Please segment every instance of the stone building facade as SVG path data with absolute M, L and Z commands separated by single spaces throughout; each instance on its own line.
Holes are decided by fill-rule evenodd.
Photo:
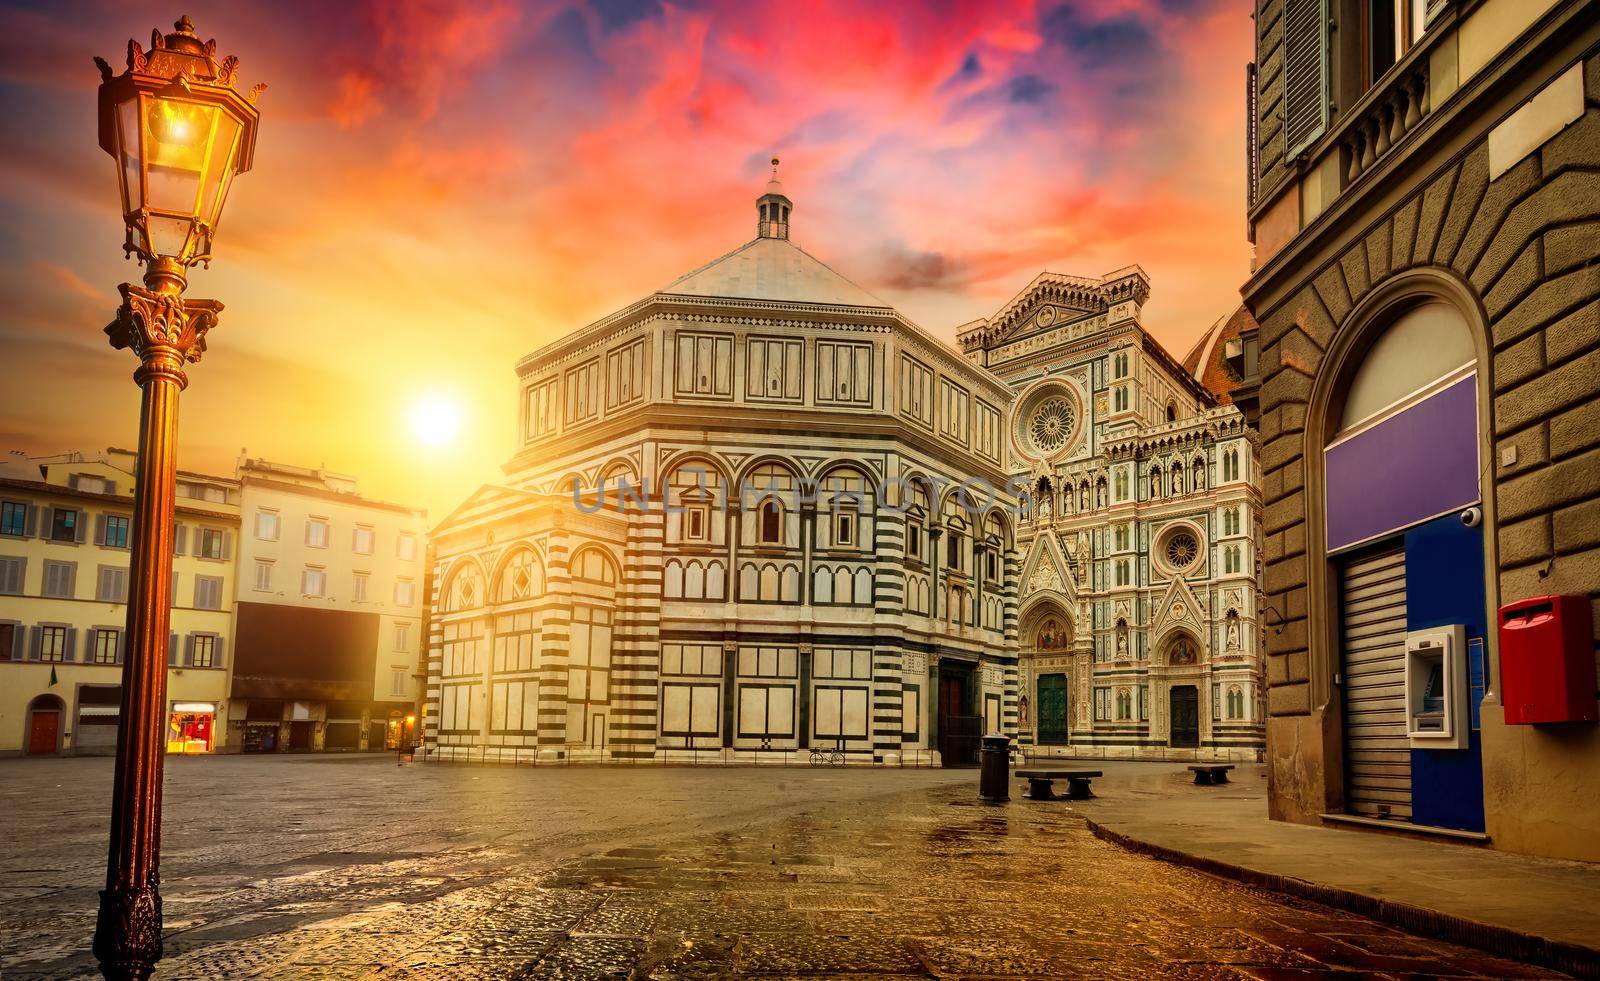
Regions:
M 1035 755 L 1254 758 L 1263 745 L 1256 554 L 1259 519 L 1254 440 L 1240 414 L 1171 357 L 1138 322 L 1150 285 L 1137 267 L 1092 280 L 1044 273 L 995 315 L 964 327 L 958 338 L 965 353 L 1006 381 L 1016 393 L 1005 427 L 1011 472 L 1022 502 L 1019 526 L 1019 741 Z
M 506 482 L 481 488 L 431 533 L 434 567 L 424 728 L 433 758 L 502 761 L 808 762 L 814 751 L 858 763 L 919 765 L 973 762 L 981 732 L 1018 733 L 1019 713 L 1038 696 L 1019 679 L 1019 582 L 1057 573 L 1061 583 L 1030 598 L 1026 644 L 1036 648 L 1046 620 L 1087 644 L 1093 635 L 1076 618 L 1121 616 L 1138 639 L 1126 659 L 1113 656 L 1114 621 L 1103 629 L 1104 667 L 1072 669 L 1074 680 L 1123 670 L 1122 688 L 1189 678 L 1195 719 L 1209 719 L 1211 671 L 1232 660 L 1224 619 L 1234 609 L 1239 638 L 1252 638 L 1257 620 L 1250 575 L 1236 576 L 1237 603 L 1216 588 L 1221 493 L 1188 489 L 1218 484 L 1220 438 L 1238 440 L 1238 482 L 1248 482 L 1250 448 L 1236 422 L 1173 364 L 1136 325 L 1148 283 L 1136 268 L 1084 288 L 1064 303 L 1055 278 L 1043 277 L 1008 309 L 1017 315 L 991 345 L 957 353 L 790 241 L 791 202 L 776 178 L 759 197 L 756 239 L 611 316 L 538 350 L 519 363 L 522 446 L 505 466 Z M 1098 502 L 1069 517 L 1020 515 L 1011 479 L 1036 477 L 1017 452 L 1016 385 L 1038 381 L 1034 355 L 991 371 L 1016 346 L 1039 347 L 1039 315 L 1059 318 L 1075 340 L 1100 336 L 1106 357 L 1067 355 L 1051 330 L 1047 357 L 1073 367 L 1070 447 L 1051 474 L 1102 476 Z M 1161 505 L 1128 503 L 1117 513 L 1143 513 L 1137 534 L 1173 536 L 1164 526 L 1181 518 L 1204 556 L 1153 581 L 1140 564 L 1138 587 L 1067 586 L 1090 527 L 1114 511 L 1105 491 L 1113 455 L 1130 476 L 1136 467 L 1178 465 L 1181 492 L 1162 491 Z M 1168 619 L 1189 618 L 1183 657 L 1170 666 L 1145 663 L 1144 624 L 1165 597 Z M 1154 747 L 1160 729 L 1106 719 L 1075 730 L 1123 754 Z M 1251 702 L 1249 667 L 1225 676 L 1224 704 Z M 1208 721 L 1183 753 L 1208 752 L 1234 738 Z M 1146 443 L 1144 422 L 1166 412 L 1168 400 L 1182 416 Z M 1125 382 L 1110 385 L 1111 347 L 1128 363 Z M 1237 539 L 1239 568 L 1252 569 L 1247 531 Z M 1105 402 L 1119 386 L 1136 407 L 1114 410 Z M 1113 568 L 1111 538 L 1100 536 L 1103 577 Z M 1253 706 L 1234 713 L 1241 733 L 1255 721 Z M 1023 396 L 1031 412 L 1053 380 Z M 1130 568 L 1146 543 L 1121 553 Z
M 1296 0 L 1258 2 L 1250 214 L 1259 265 L 1243 293 L 1260 326 L 1264 592 L 1286 623 L 1268 638 L 1270 807 L 1278 819 L 1357 823 L 1485 838 L 1497 848 L 1600 860 L 1600 728 L 1590 721 L 1536 726 L 1508 723 L 1504 686 L 1508 666 L 1497 626 L 1503 605 L 1550 594 L 1578 594 L 1592 614 L 1579 629 L 1600 636 L 1600 332 L 1600 3 L 1548 0 L 1443 0 L 1421 7 Z M 1418 634 L 1450 634 L 1442 689 L 1412 670 L 1428 652 Z

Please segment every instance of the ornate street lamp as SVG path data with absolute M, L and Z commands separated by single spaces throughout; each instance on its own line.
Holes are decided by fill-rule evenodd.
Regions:
M 258 120 L 253 101 L 264 86 L 257 85 L 244 97 L 233 89 L 238 58 L 214 59 L 215 41 L 200 42 L 186 15 L 169 35 L 154 31 L 148 53 L 130 39 L 125 73 L 118 75 L 100 58 L 99 143 L 116 161 L 127 237 L 124 249 L 144 264 L 144 285 L 120 284 L 121 307 L 105 331 L 114 349 L 130 348 L 140 360 L 133 377 L 142 390 L 124 663 L 106 888 L 102 892 L 93 949 L 106 979 L 148 979 L 162 953 L 159 861 L 178 403 L 187 381 L 185 365 L 199 360 L 223 304 L 183 298 L 189 266 L 208 261 L 217 224 L 232 177 L 250 168 Z

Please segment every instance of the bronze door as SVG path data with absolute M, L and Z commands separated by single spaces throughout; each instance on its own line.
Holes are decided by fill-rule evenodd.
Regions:
M 1200 730 L 1198 714 L 1198 690 L 1194 685 L 1176 686 L 1171 689 L 1169 699 L 1171 724 L 1169 746 L 1181 748 L 1198 748 L 1200 741 Z

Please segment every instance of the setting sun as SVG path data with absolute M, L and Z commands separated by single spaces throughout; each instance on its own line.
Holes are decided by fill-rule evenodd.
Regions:
M 436 395 L 430 395 L 422 398 L 412 406 L 410 416 L 412 433 L 421 443 L 431 446 L 441 446 L 454 442 L 460 427 L 462 413 L 459 405 L 447 397 Z

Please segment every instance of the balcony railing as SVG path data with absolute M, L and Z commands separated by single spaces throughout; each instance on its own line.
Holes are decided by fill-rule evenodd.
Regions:
M 1369 103 L 1357 107 L 1360 111 L 1353 115 L 1342 141 L 1349 155 L 1346 176 L 1348 185 L 1376 163 L 1409 132 L 1422 122 L 1430 112 L 1428 62 L 1420 59 L 1384 85 L 1384 91 Z

